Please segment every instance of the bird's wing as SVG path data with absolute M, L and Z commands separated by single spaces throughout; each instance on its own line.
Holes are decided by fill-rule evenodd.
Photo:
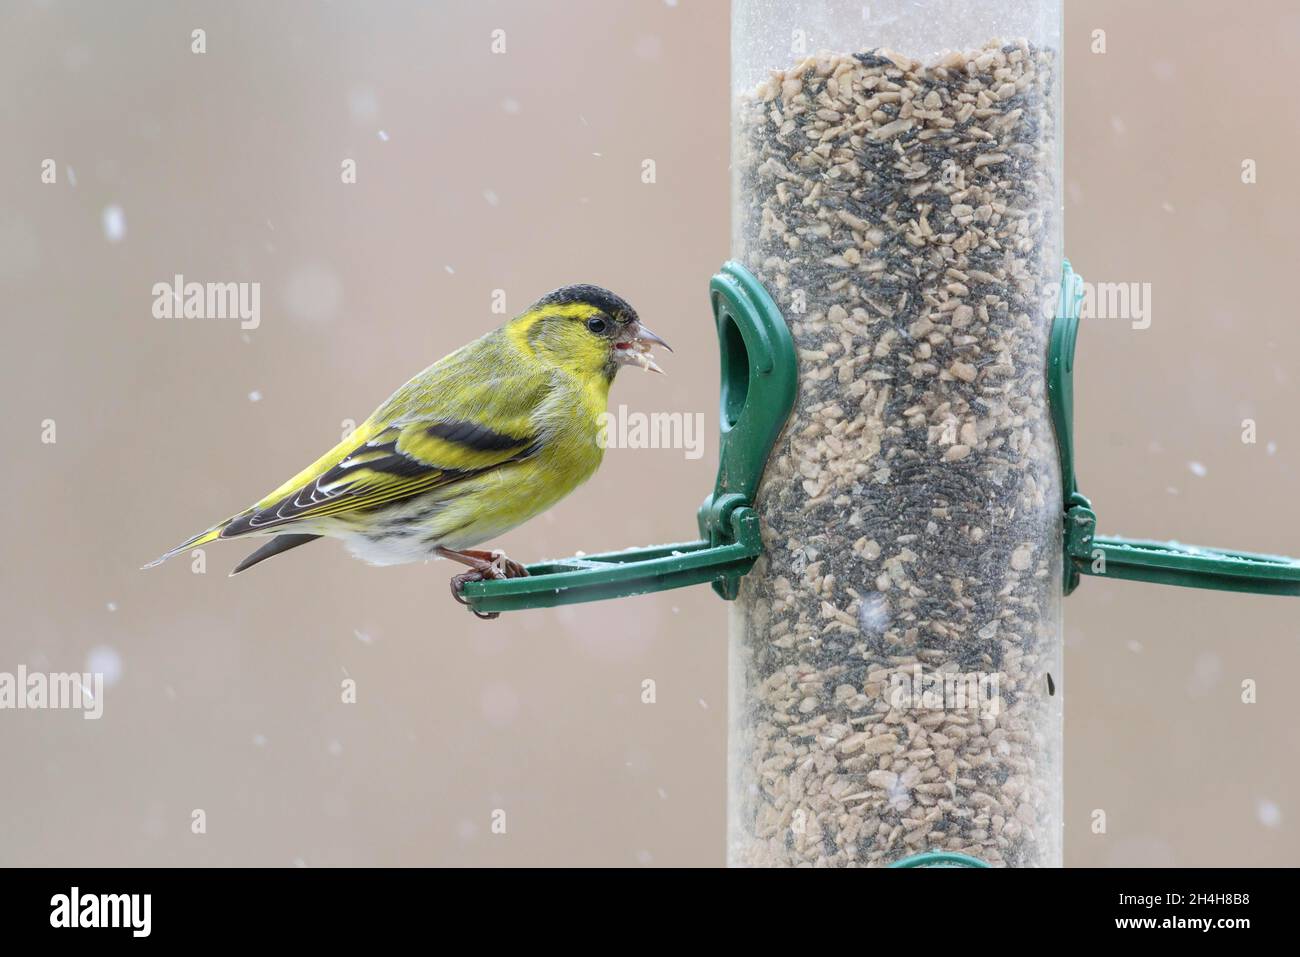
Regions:
M 520 366 L 517 356 L 491 334 L 438 362 L 408 382 L 348 438 L 251 507 L 178 546 L 156 561 L 218 539 L 278 530 L 338 514 L 390 505 L 536 455 L 546 440 L 536 424 L 535 413 L 548 396 L 547 379 Z
M 346 512 L 371 509 L 401 501 L 529 457 L 541 449 L 536 434 L 502 432 L 464 420 L 439 417 L 387 427 L 299 487 L 232 520 L 221 533 L 223 539 Z

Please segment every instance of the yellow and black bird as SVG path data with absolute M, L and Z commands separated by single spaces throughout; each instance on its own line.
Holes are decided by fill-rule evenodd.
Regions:
M 544 296 L 516 318 L 436 362 L 402 386 L 345 440 L 252 506 L 183 543 L 145 567 L 152 567 L 179 553 L 219 539 L 274 536 L 235 568 L 232 575 L 275 555 L 324 536 L 341 539 L 354 555 L 378 566 L 445 557 L 469 567 L 450 582 L 455 598 L 465 581 L 526 575 L 524 568 L 501 553 L 474 548 L 544 512 L 593 474 L 601 462 L 600 424 L 611 384 L 620 366 L 632 364 L 661 372 L 649 351 L 654 344 L 668 345 L 643 325 L 628 302 L 597 285 L 569 285 Z

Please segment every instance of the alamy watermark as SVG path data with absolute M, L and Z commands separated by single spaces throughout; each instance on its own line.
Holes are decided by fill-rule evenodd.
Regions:
M 103 713 L 103 699 L 104 677 L 103 673 L 60 673 L 28 672 L 26 665 L 19 665 L 16 673 L 0 672 L 0 710 L 81 710 L 85 719 L 99 719 Z
M 56 894 L 50 898 L 51 911 L 49 921 L 52 928 L 112 928 L 129 929 L 136 938 L 148 937 L 151 932 L 151 894 L 147 893 L 85 893 L 75 884 L 67 894 Z
M 1091 283 L 1075 277 L 1075 287 L 1080 296 L 1079 319 L 1113 319 L 1129 321 L 1134 330 L 1144 330 L 1150 327 L 1152 318 L 1152 283 L 1114 282 Z M 1040 306 L 1043 319 L 1053 319 L 1059 311 L 1062 291 L 1062 282 L 1046 284 L 1042 289 Z
M 970 672 L 966 673 L 944 672 L 924 673 L 920 664 L 914 664 L 910 675 L 905 672 L 896 672 L 890 676 L 890 706 L 902 710 L 974 710 L 983 718 L 996 718 L 1001 712 L 1000 673 Z
M 155 318 L 164 319 L 180 318 L 193 319 L 237 319 L 244 330 L 256 329 L 260 324 L 260 282 L 185 282 L 183 274 L 175 274 L 171 283 L 159 282 L 154 284 L 151 291 L 154 298 L 152 313 Z
M 629 411 L 626 405 L 620 405 L 616 412 L 602 412 L 598 418 L 599 428 L 597 443 L 603 449 L 683 449 L 687 459 L 700 459 L 704 451 L 704 414 L 700 412 L 658 412 L 650 413 Z

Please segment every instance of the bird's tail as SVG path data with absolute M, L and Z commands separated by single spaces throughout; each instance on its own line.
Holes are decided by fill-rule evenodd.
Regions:
M 223 531 L 231 521 L 228 519 L 197 535 L 168 551 L 156 559 L 142 566 L 142 569 L 152 568 L 179 554 L 192 548 L 198 547 L 218 539 Z
M 276 536 L 249 555 L 230 572 L 231 577 L 257 564 L 283 552 L 318 539 L 322 535 L 314 534 L 281 534 Z

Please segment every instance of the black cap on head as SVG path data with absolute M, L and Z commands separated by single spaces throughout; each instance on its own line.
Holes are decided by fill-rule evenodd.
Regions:
M 535 307 L 581 303 L 593 305 L 611 317 L 624 321 L 637 321 L 637 315 L 634 309 L 622 298 L 602 287 L 590 284 L 576 284 L 559 288 L 547 294 L 537 301 Z

